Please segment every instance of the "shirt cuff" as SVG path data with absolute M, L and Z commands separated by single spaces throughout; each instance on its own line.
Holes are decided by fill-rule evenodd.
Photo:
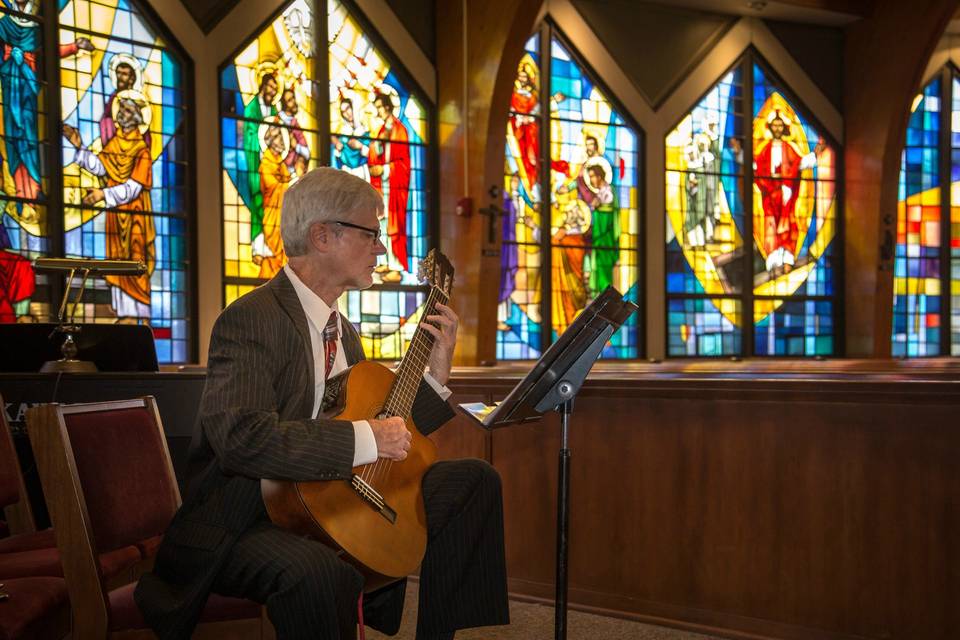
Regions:
M 436 381 L 429 372 L 424 372 L 424 379 L 440 397 L 441 399 L 445 401 L 452 395 L 452 391 L 445 386 Z
M 372 429 L 366 419 L 352 422 L 354 428 L 355 436 L 355 448 L 353 464 L 354 467 L 375 462 L 378 458 L 378 454 L 376 442 Z

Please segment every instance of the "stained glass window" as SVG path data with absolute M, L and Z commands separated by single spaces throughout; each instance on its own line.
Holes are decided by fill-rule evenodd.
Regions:
M 666 231 L 667 353 L 672 356 L 762 355 L 795 356 L 831 355 L 836 349 L 833 255 L 837 216 L 835 145 L 815 126 L 758 61 L 751 53 L 722 77 L 666 137 Z
M 941 323 L 941 184 L 940 180 L 941 82 L 938 76 L 915 98 L 908 123 L 905 148 L 902 154 L 899 181 L 897 238 L 894 269 L 894 299 L 892 355 L 897 356 L 939 355 Z
M 385 215 L 381 218 L 380 225 L 387 253 L 375 270 L 373 288 L 363 292 L 348 292 L 346 303 L 346 315 L 358 327 L 368 357 L 399 359 L 412 337 L 426 293 L 417 278 L 419 264 L 430 248 L 428 175 L 429 113 L 422 98 L 411 91 L 411 87 L 344 4 L 335 0 L 328 0 L 329 105 L 331 140 L 331 165 L 368 180 L 383 197 Z
M 536 358 L 596 295 L 611 285 L 635 303 L 639 298 L 638 130 L 626 122 L 606 91 L 548 24 L 526 43 L 524 54 L 518 64 L 507 125 L 503 201 L 503 239 L 498 313 L 497 356 L 500 360 Z M 608 358 L 636 358 L 639 354 L 639 318 L 635 313 L 613 337 L 602 354 Z M 539 53 L 544 46 L 551 50 L 547 61 Z M 549 150 L 549 167 L 541 166 Z M 549 84 L 541 78 L 547 73 Z
M 190 358 L 188 218 L 185 95 L 186 81 L 180 55 L 133 3 L 126 0 L 59 0 L 58 8 L 59 43 L 58 114 L 47 114 L 42 24 L 31 13 L 39 3 L 15 1 L 0 7 L 0 36 L 9 58 L 0 68 L 0 106 L 3 110 L 3 221 L 0 236 L 0 321 L 50 321 L 52 291 L 62 285 L 50 276 L 34 273 L 28 260 L 43 255 L 104 259 L 142 260 L 148 270 L 143 276 L 109 276 L 88 281 L 75 318 L 83 322 L 143 323 L 153 329 L 159 362 L 187 362 Z M 58 123 L 59 150 L 49 148 L 51 120 Z M 51 168 L 63 192 L 50 193 Z M 62 208 L 62 218 L 52 219 L 46 213 Z
M 188 296 L 187 201 L 188 176 L 185 80 L 182 64 L 134 5 L 122 0 L 70 0 L 60 12 L 61 47 L 80 48 L 76 55 L 61 57 L 61 105 L 63 117 L 63 163 L 65 254 L 70 257 L 140 260 L 148 267 L 142 276 L 108 276 L 88 282 L 81 313 L 86 321 L 145 323 L 152 327 L 160 362 L 187 362 L 190 312 Z
M 0 45 L 6 53 L 4 63 L 0 67 L 0 127 L 0 153 L 2 177 L 0 241 L 0 322 L 48 320 L 51 308 L 48 276 L 35 273 L 31 263 L 34 258 L 50 254 L 52 231 L 45 202 L 49 193 L 48 161 L 50 154 L 46 124 L 47 86 L 43 81 L 44 67 L 43 25 L 38 19 L 36 2 L 5 2 L 0 8 Z M 60 48 L 60 56 L 77 55 L 69 48 Z
M 897 219 L 897 240 L 894 265 L 894 284 L 891 351 L 894 357 L 915 357 L 945 355 L 960 355 L 960 81 L 952 66 L 944 69 L 933 78 L 914 99 L 909 117 L 900 171 Z
M 948 241 L 950 262 L 949 271 L 944 280 L 949 283 L 950 305 L 950 355 L 960 356 L 960 80 L 954 72 L 952 79 L 951 128 L 950 211 L 950 221 Z
M 315 86 L 313 19 L 312 5 L 304 0 L 297 0 L 290 4 L 239 52 L 222 71 L 220 77 L 225 298 L 227 304 L 277 273 L 286 261 L 280 231 L 280 216 L 283 197 L 292 182 L 318 163 L 317 96 Z
M 376 269 L 373 289 L 346 294 L 339 307 L 359 329 L 369 358 L 399 359 L 411 337 L 426 295 L 416 276 L 419 264 L 430 248 L 429 110 L 423 98 L 416 94 L 403 74 L 373 40 L 356 12 L 337 0 L 328 0 L 321 20 L 315 20 L 312 2 L 293 0 L 222 69 L 221 80 L 225 300 L 227 304 L 276 274 L 286 261 L 279 226 L 284 192 L 306 171 L 325 163 L 368 180 L 383 196 L 385 212 L 380 225 L 388 252 Z M 314 53 L 315 31 L 327 31 L 327 64 Z M 318 84 L 323 70 L 329 82 L 326 91 Z M 329 123 L 322 119 L 328 108 Z

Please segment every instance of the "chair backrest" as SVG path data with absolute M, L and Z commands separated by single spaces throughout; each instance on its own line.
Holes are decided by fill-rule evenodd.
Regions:
M 102 630 L 105 636 L 109 621 L 106 586 L 98 560 L 99 554 L 136 543 L 163 533 L 180 503 L 180 496 L 155 401 L 151 396 L 134 400 L 65 405 L 55 404 L 40 405 L 27 410 L 27 426 L 60 550 L 64 573 L 73 602 L 89 601 L 92 592 L 101 596 L 90 606 L 75 607 L 74 616 L 85 618 L 77 621 L 77 628 Z
M 180 497 L 160 419 L 152 397 L 133 400 L 59 406 L 58 412 L 74 470 L 78 492 L 85 504 L 97 553 L 104 553 L 163 533 L 180 503 Z
M 32 512 L 24 483 L 21 469 L 12 437 L 10 426 L 6 418 L 5 404 L 0 394 L 0 510 L 5 513 L 11 533 L 15 534 L 36 531 Z

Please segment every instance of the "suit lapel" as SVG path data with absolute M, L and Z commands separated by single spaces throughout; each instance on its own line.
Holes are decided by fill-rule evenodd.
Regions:
M 312 347 L 307 318 L 295 289 L 282 268 L 278 273 L 268 284 L 285 313 L 290 317 L 301 339 L 303 346 L 302 353 L 304 357 L 308 376 L 308 384 L 305 388 L 310 391 L 304 395 L 304 407 L 309 399 L 309 406 L 306 410 L 307 415 L 312 413 L 315 382 L 315 376 Z

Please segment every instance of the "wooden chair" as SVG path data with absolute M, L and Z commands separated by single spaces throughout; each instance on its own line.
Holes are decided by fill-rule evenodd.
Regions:
M 35 530 L 34 520 L 8 423 L 4 414 L 0 411 L 0 505 L 5 509 L 13 535 L 0 540 L 0 579 L 8 579 L 39 576 L 62 577 L 63 572 L 53 529 Z M 131 545 L 109 551 L 99 557 L 101 568 L 111 585 L 119 586 L 137 579 L 142 572 L 147 554 L 136 546 Z
M 133 600 L 133 584 L 110 590 L 96 557 L 101 553 L 128 545 L 155 546 L 181 502 L 157 408 L 152 397 L 133 400 L 70 405 L 50 404 L 31 408 L 27 414 L 28 430 L 57 537 L 73 611 L 74 637 L 86 639 L 107 638 L 153 638 Z M 251 601 L 211 595 L 194 638 L 270 638 L 274 633 L 260 605 Z
M 11 536 L 36 533 L 36 526 L 24 483 L 21 469 L 12 438 L 5 411 L 0 411 L 0 472 L 0 507 L 4 514 Z M 48 535 L 50 543 L 27 548 L 41 548 L 45 546 L 54 546 L 52 535 Z M 0 552 L 4 551 L 2 545 L 10 538 L 5 538 L 0 541 Z M 2 395 L 0 395 L 0 408 L 5 406 Z
M 37 566 L 48 571 L 51 564 L 44 549 L 51 549 L 56 553 L 52 530 L 36 532 L 33 517 L 5 412 L 0 411 L 0 507 L 4 511 L 12 535 L 0 540 L 0 554 L 13 562 L 0 562 L 0 592 L 6 596 L 0 600 L 0 640 L 60 639 L 66 637 L 70 630 L 70 611 L 66 584 L 62 577 L 15 577 L 7 574 L 33 574 Z M 59 557 L 55 555 L 52 565 L 59 570 Z M 5 406 L 0 395 L 0 407 Z M 39 556 L 33 552 L 41 550 Z

